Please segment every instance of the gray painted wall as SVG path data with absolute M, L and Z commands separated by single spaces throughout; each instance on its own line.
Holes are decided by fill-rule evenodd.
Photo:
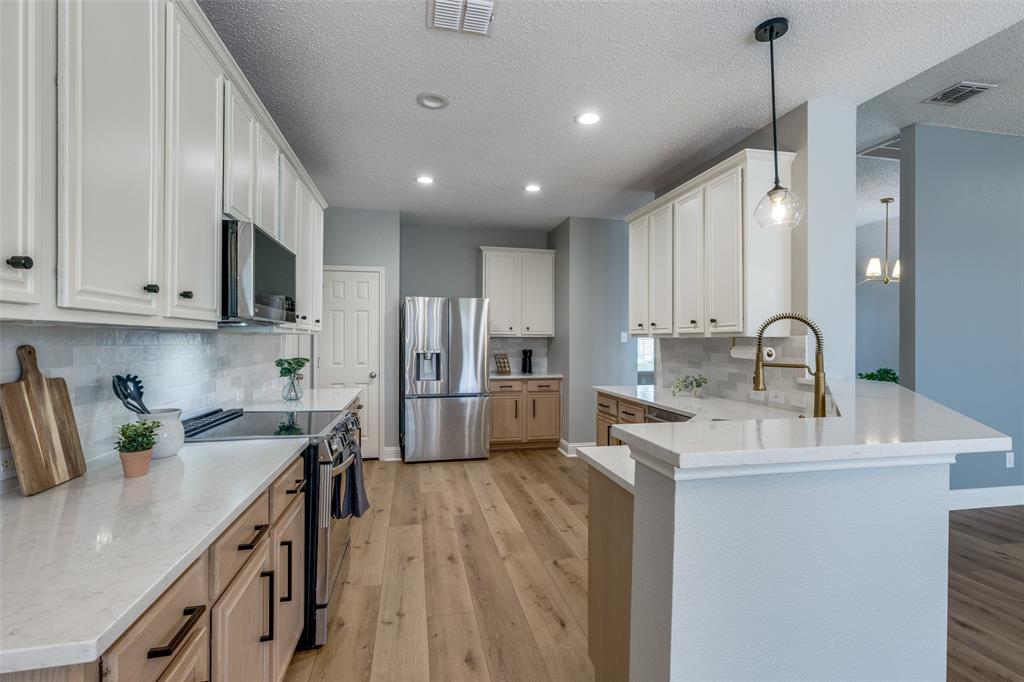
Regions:
M 565 375 L 562 406 L 562 438 L 571 443 L 593 443 L 595 436 L 593 385 L 636 384 L 636 340 L 630 337 L 626 343 L 621 343 L 620 334 L 628 329 L 628 227 L 623 221 L 582 218 L 571 218 L 549 233 L 548 248 L 556 248 L 556 329 L 559 336 L 552 341 L 548 367 Z
M 920 393 L 1010 435 L 1018 446 L 1024 436 L 1024 255 L 1024 137 L 924 126 L 910 126 L 902 131 L 901 183 L 902 200 L 900 250 L 902 256 L 900 365 L 904 382 Z M 1024 466 L 1007 470 L 1003 453 L 960 455 L 951 470 L 951 488 L 970 488 L 1024 483 Z
M 477 229 L 410 227 L 402 226 L 401 231 L 401 275 L 400 292 L 402 297 L 413 296 L 478 297 L 482 290 L 482 267 L 481 246 L 532 248 L 547 248 L 547 234 L 541 231 L 520 229 Z
M 857 317 L 856 324 L 856 368 L 858 372 L 869 372 L 884 366 L 899 371 L 899 285 L 864 281 L 864 275 L 869 257 L 884 257 L 884 222 L 873 222 L 857 227 L 857 255 L 855 265 L 855 278 L 859 283 L 856 290 Z M 890 268 L 899 256 L 899 219 L 890 219 Z
M 385 418 L 384 447 L 398 448 L 398 371 L 400 264 L 400 224 L 398 211 L 342 208 L 330 207 L 325 211 L 324 240 L 324 265 L 380 266 L 385 268 L 385 355 L 381 379 Z

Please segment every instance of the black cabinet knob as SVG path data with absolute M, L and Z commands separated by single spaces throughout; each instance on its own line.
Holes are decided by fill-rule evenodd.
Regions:
M 316 324 L 320 324 L 321 320 L 319 319 L 315 319 L 314 322 Z
M 639 327 L 643 327 L 645 325 L 641 322 L 639 322 L 637 323 Z
M 657 326 L 656 322 L 651 321 L 653 322 L 651 322 L 651 327 L 655 327 Z
M 530 327 L 528 326 L 526 326 L 526 330 L 530 330 Z
M 179 293 L 179 296 L 183 299 L 193 299 L 195 294 L 191 291 L 187 290 Z
M 511 330 L 512 332 L 513 328 L 511 325 L 509 328 L 510 332 Z
M 717 324 L 717 319 L 715 318 L 710 318 L 710 323 L 715 324 Z
M 160 289 L 159 284 L 147 284 L 142 288 L 145 292 L 154 294 L 159 293 Z
M 695 319 L 691 319 L 690 322 L 690 324 L 696 326 L 697 322 Z
M 34 262 L 32 258 L 28 256 L 12 256 L 6 260 L 7 265 L 14 269 L 19 269 L 30 270 L 34 267 Z
M 301 321 L 302 320 L 306 320 L 307 318 L 306 314 L 305 315 L 300 316 Z

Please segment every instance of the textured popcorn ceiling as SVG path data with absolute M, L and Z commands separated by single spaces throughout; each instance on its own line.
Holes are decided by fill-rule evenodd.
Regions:
M 863 157 L 857 157 L 857 204 L 856 225 L 859 226 L 884 220 L 886 208 L 879 202 L 882 197 L 892 197 L 896 200 L 890 205 L 890 218 L 897 218 L 900 213 L 900 196 L 899 192 L 900 172 L 900 161 Z
M 406 225 L 551 228 L 567 216 L 620 217 L 642 204 L 681 166 L 700 162 L 768 123 L 767 48 L 753 40 L 752 29 L 763 19 L 782 13 L 791 19 L 791 30 L 778 47 L 780 112 L 813 98 L 859 104 L 1024 18 L 1021 0 L 960 1 L 864 0 L 783 1 L 498 0 L 490 38 L 426 28 L 426 0 L 200 0 L 203 7 L 331 206 L 401 209 Z M 451 96 L 451 106 L 441 112 L 418 108 L 414 98 L 422 90 L 439 90 Z M 585 109 L 599 110 L 604 120 L 589 129 L 573 124 L 572 116 Z M 435 175 L 437 183 L 424 188 L 413 181 L 420 172 Z M 522 186 L 534 180 L 544 187 L 537 195 L 525 195 Z

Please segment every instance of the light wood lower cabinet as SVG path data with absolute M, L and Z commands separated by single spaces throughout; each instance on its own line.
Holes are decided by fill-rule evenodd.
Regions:
M 303 611 L 305 580 L 304 565 L 305 558 L 304 545 L 304 500 L 298 499 L 287 508 L 275 525 L 271 538 L 271 546 L 276 555 L 274 559 L 277 590 L 276 605 L 277 610 L 276 627 L 273 643 L 272 680 L 283 679 L 303 628 Z
M 598 392 L 596 403 L 596 428 L 595 441 L 597 446 L 621 445 L 621 441 L 611 436 L 611 426 L 618 424 L 645 423 L 646 419 L 646 409 L 643 404 L 631 402 L 604 394 Z
M 263 682 L 271 679 L 270 670 L 275 632 L 275 609 L 276 576 L 272 566 L 269 540 L 263 539 L 248 560 L 214 606 L 212 617 L 212 653 L 211 682 L 234 682 L 240 680 L 251 682 Z
M 491 446 L 498 449 L 549 447 L 556 444 L 560 436 L 560 378 L 537 380 L 492 380 L 490 384 L 492 416 Z
M 611 427 L 616 423 L 614 418 L 600 412 L 596 416 L 596 439 L 595 441 L 597 446 L 607 446 L 612 445 L 615 440 L 611 437 L 610 432 Z
M 163 675 L 159 678 L 159 682 L 207 682 L 209 677 L 210 637 L 208 624 L 197 629 L 188 640 Z

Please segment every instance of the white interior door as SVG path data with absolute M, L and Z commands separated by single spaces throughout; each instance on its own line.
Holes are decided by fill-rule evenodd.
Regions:
M 319 341 L 317 384 L 319 388 L 363 387 L 362 410 L 360 416 L 362 431 L 362 453 L 368 457 L 379 457 L 381 450 L 381 386 L 383 382 L 380 345 L 382 337 L 384 320 L 381 290 L 382 270 L 324 270 L 323 327 Z

